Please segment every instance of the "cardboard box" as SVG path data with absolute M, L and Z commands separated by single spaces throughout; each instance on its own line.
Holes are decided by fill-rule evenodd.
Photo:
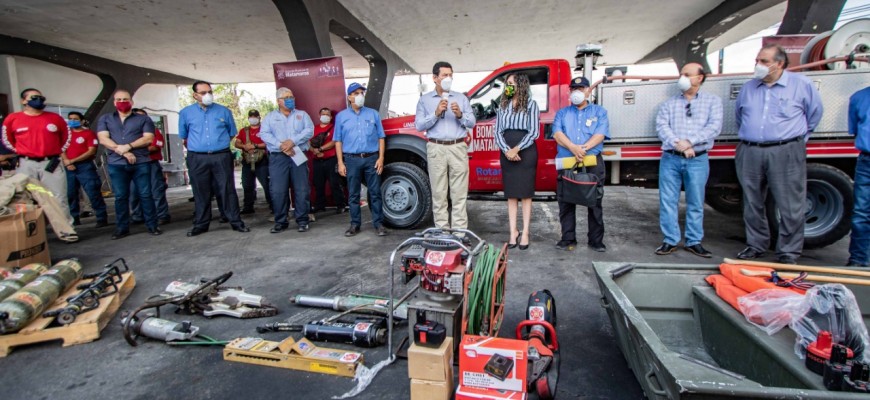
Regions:
M 419 346 L 413 342 L 408 349 L 408 374 L 410 378 L 429 381 L 442 382 L 453 380 L 453 338 L 448 337 L 438 348 Z
M 51 265 L 51 261 L 46 236 L 46 226 L 42 210 L 39 206 L 18 204 L 13 206 L 14 214 L 0 217 L 0 265 L 20 267 L 37 262 Z
M 472 387 L 519 392 L 524 393 L 526 389 L 528 361 L 528 345 L 526 341 L 512 339 L 467 335 L 462 338 L 460 349 L 459 376 L 459 385 L 466 387 Z
M 416 379 L 411 379 L 411 400 L 449 400 L 453 393 L 453 382 L 452 377 L 449 380 L 440 382 L 436 381 L 431 381 Z
M 490 389 L 484 389 L 459 385 L 456 392 L 455 400 L 524 400 L 528 397 L 526 393 L 502 390 Z

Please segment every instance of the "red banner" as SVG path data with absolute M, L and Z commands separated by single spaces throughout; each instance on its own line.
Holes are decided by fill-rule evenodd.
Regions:
M 296 108 L 307 112 L 311 116 L 313 123 L 318 124 L 319 109 L 326 107 L 331 109 L 334 115 L 347 107 L 346 100 L 346 90 L 344 82 L 343 66 L 341 57 L 327 57 L 329 58 L 312 59 L 301 61 L 273 64 L 276 88 L 285 87 L 292 90 L 296 104 Z

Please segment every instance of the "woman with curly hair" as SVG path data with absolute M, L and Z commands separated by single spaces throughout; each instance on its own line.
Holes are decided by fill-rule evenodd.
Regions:
M 530 86 L 528 76 L 524 74 L 509 74 L 506 79 L 506 85 L 500 103 L 495 126 L 495 139 L 500 151 L 500 159 L 505 199 L 507 197 L 510 232 L 508 247 L 513 248 L 518 246 L 520 250 L 526 250 L 529 245 L 532 198 L 534 194 L 538 155 L 535 142 L 539 134 L 539 109 L 535 101 L 531 99 Z M 523 230 L 518 232 L 516 220 L 520 199 L 522 203 L 523 219 Z

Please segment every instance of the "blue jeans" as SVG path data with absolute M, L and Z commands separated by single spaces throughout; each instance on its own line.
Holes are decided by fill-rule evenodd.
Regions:
M 854 208 L 852 216 L 851 239 L 849 247 L 850 259 L 849 261 L 857 264 L 866 265 L 870 264 L 870 156 L 863 154 L 858 157 L 854 178 Z
M 276 225 L 288 226 L 289 190 L 292 183 L 294 195 L 295 209 L 295 220 L 298 226 L 309 225 L 309 203 L 310 189 L 308 175 L 308 162 L 297 166 L 288 155 L 280 152 L 272 152 L 269 157 L 270 188 Z
M 344 161 L 347 171 L 351 225 L 358 227 L 361 225 L 361 208 L 360 204 L 362 179 L 365 179 L 370 201 L 369 207 L 372 214 L 372 223 L 375 228 L 381 227 L 383 219 L 382 201 L 381 192 L 381 182 L 380 177 L 377 173 L 375 166 L 377 160 L 376 156 L 365 158 L 355 157 L 344 155 Z
M 703 227 L 705 186 L 709 175 L 709 163 L 707 154 L 688 159 L 681 156 L 663 152 L 660 163 L 659 174 L 660 204 L 660 228 L 664 236 L 664 242 L 674 246 L 680 242 L 681 234 L 678 219 L 678 210 L 681 190 L 681 186 L 685 186 L 686 200 L 685 246 L 700 244 L 704 236 Z
M 107 208 L 101 192 L 101 188 L 102 184 L 93 161 L 83 161 L 75 164 L 76 169 L 71 171 L 66 169 L 67 179 L 67 195 L 71 217 L 78 218 L 80 213 L 79 198 L 79 190 L 80 186 L 84 190 L 90 201 L 95 214 L 98 221 L 107 221 Z
M 113 190 L 115 195 L 116 232 L 128 232 L 130 221 L 129 203 L 131 183 L 134 182 L 140 198 L 146 227 L 150 230 L 157 229 L 157 220 L 154 203 L 151 192 L 150 171 L 149 163 L 140 163 L 138 164 L 116 165 L 110 164 L 108 168 Z
M 152 197 L 155 204 L 158 219 L 170 219 L 168 203 L 166 197 L 167 186 L 163 173 L 162 167 L 159 161 L 154 160 L 149 162 L 149 178 L 151 183 L 152 193 Z M 133 221 L 143 221 L 142 211 L 140 207 L 140 201 L 137 193 L 138 191 L 135 187 L 135 182 L 132 182 L 130 192 L 130 203 L 131 217 Z

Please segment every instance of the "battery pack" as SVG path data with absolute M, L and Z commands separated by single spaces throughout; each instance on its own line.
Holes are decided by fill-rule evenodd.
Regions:
M 485 365 L 484 371 L 491 376 L 503 382 L 510 372 L 514 364 L 513 360 L 507 357 L 505 357 L 499 354 L 494 354 Z

